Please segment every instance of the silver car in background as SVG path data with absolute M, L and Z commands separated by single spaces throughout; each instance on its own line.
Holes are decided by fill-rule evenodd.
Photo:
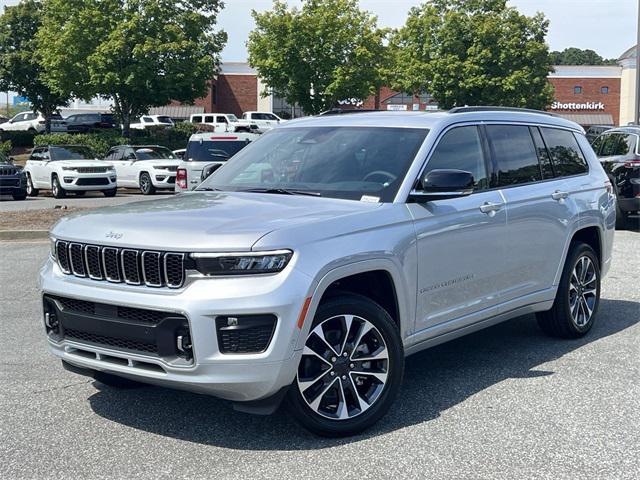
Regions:
M 237 409 L 268 414 L 286 397 L 288 410 L 309 430 L 326 436 L 345 436 L 365 430 L 389 410 L 401 384 L 405 356 L 520 315 L 536 313 L 542 330 L 556 337 L 577 338 L 589 332 L 597 317 L 601 279 L 610 268 L 615 219 L 615 197 L 610 183 L 578 124 L 544 113 L 475 107 L 439 113 L 372 113 L 317 117 L 288 122 L 248 145 L 193 192 L 167 199 L 111 207 L 64 218 L 52 230 L 52 253 L 40 273 L 48 347 L 68 369 L 111 385 L 133 380 L 214 395 L 232 401 Z

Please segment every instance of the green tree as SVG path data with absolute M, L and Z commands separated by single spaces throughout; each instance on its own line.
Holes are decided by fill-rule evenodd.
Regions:
M 393 89 L 415 93 L 426 91 L 434 96 L 441 108 L 469 105 L 493 105 L 524 107 L 544 109 L 553 101 L 553 88 L 546 79 L 552 68 L 548 48 L 545 42 L 548 22 L 541 13 L 531 17 L 520 14 L 515 8 L 507 7 L 506 0 L 433 0 L 411 9 L 406 24 L 394 34 L 390 44 L 393 67 L 386 75 Z
M 248 43 L 249 61 L 269 89 L 285 98 L 291 104 L 299 104 L 307 114 L 315 114 L 333 107 L 341 100 L 352 99 L 363 100 L 375 92 L 382 81 L 380 66 L 384 57 L 383 41 L 388 31 L 376 28 L 377 17 L 359 9 L 358 0 L 304 0 L 302 7 L 289 9 L 284 1 L 274 0 L 273 9 L 264 13 L 252 12 L 257 27 L 250 33 Z
M 573 47 L 569 47 L 561 51 L 554 51 L 550 52 L 552 64 L 557 65 L 617 65 L 617 59 L 605 59 L 592 49 L 581 49 Z
M 43 26 L 38 33 L 39 52 L 51 86 L 80 98 L 89 99 L 97 95 L 113 99 L 114 111 L 123 123 L 123 134 L 128 137 L 131 120 L 135 117 L 146 113 L 150 107 L 166 105 L 172 100 L 190 102 L 204 95 L 208 84 L 219 67 L 219 54 L 226 40 L 226 33 L 214 30 L 218 13 L 224 4 L 219 0 L 46 0 Z
M 28 99 L 31 103 L 33 110 L 42 113 L 45 119 L 45 130 L 50 133 L 51 115 L 56 112 L 57 108 L 68 103 L 69 96 L 59 93 L 47 85 L 42 67 L 36 54 L 36 45 L 35 38 L 42 22 L 42 3 L 34 0 L 24 0 L 14 6 L 7 6 L 0 18 L 0 90 L 6 91 L 11 90 Z

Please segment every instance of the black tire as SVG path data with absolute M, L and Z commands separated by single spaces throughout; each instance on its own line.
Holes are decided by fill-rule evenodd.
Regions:
M 104 372 L 96 371 L 92 377 L 98 382 L 113 388 L 126 389 L 139 388 L 145 385 L 144 384 L 127 378 L 121 377 L 111 374 Z
M 77 191 L 73 193 L 75 194 L 73 195 L 80 197 L 85 196 L 86 192 L 87 191 Z
M 31 197 L 37 197 L 39 193 L 39 189 L 34 188 L 33 185 L 30 175 L 31 174 L 27 174 L 27 195 Z
M 323 301 L 320 305 L 314 318 L 307 342 L 314 341 L 312 330 L 322 323 L 341 321 L 342 327 L 346 326 L 345 315 L 353 315 L 360 318 L 353 321 L 355 326 L 347 332 L 347 337 L 344 341 L 344 352 L 349 354 L 343 357 L 338 353 L 338 361 L 329 353 L 328 360 L 321 361 L 331 366 L 312 375 L 321 375 L 306 389 L 323 391 L 315 399 L 321 397 L 320 404 L 326 395 L 332 394 L 332 388 L 324 389 L 326 385 L 337 385 L 342 392 L 343 404 L 347 405 L 345 392 L 352 387 L 357 390 L 356 384 L 364 377 L 350 373 L 354 368 L 354 362 L 358 363 L 358 346 L 366 342 L 361 342 L 356 345 L 354 339 L 361 330 L 362 324 L 355 325 L 363 319 L 376 328 L 371 333 L 363 336 L 362 341 L 369 336 L 367 342 L 374 341 L 379 349 L 386 346 L 387 359 L 378 361 L 387 374 L 385 384 L 372 379 L 363 387 L 369 391 L 378 389 L 375 397 L 369 397 L 372 402 L 364 411 L 357 408 L 344 419 L 331 419 L 312 408 L 301 392 L 298 379 L 310 362 L 316 358 L 312 355 L 302 356 L 296 377 L 287 394 L 287 403 L 290 411 L 296 420 L 307 429 L 316 434 L 328 437 L 340 437 L 358 434 L 373 425 L 388 411 L 396 396 L 402 381 L 404 366 L 404 351 L 398 327 L 388 313 L 380 306 L 364 296 L 344 293 Z M 353 390 L 349 390 L 349 400 L 356 401 Z M 376 342 L 379 334 L 383 338 L 383 343 Z M 339 397 L 339 392 L 335 391 L 335 399 Z M 364 370 L 362 365 L 354 369 Z M 323 383 L 314 389 L 318 381 Z M 336 413 L 340 407 L 336 401 Z M 346 373 L 339 370 L 349 368 Z M 358 392 L 358 399 L 362 398 Z
M 139 181 L 140 189 L 143 195 L 152 195 L 156 193 L 156 189 L 153 185 L 150 175 L 146 172 L 142 172 Z
M 27 194 L 25 193 L 21 193 L 19 194 L 14 194 L 12 195 L 13 199 L 19 201 L 24 200 L 27 198 Z
M 586 335 L 592 327 L 596 319 L 599 303 L 601 286 L 600 265 L 598 257 L 592 247 L 584 243 L 576 242 L 571 245 L 567 257 L 553 307 L 549 311 L 537 313 L 537 320 L 540 327 L 546 334 L 554 337 L 574 339 Z M 576 289 L 572 287 L 572 277 L 579 261 L 585 257 L 588 258 L 593 266 L 595 279 L 589 288 L 595 287 L 595 296 L 591 305 L 591 316 L 587 319 L 583 319 L 585 324 L 581 324 L 573 318 L 571 306 L 572 299 L 579 295 Z M 582 303 L 576 307 L 579 316 Z
M 104 190 L 103 189 L 103 193 L 105 197 L 115 197 L 117 193 L 117 188 L 112 188 L 114 189 Z
M 52 193 L 54 197 L 58 199 L 65 198 L 66 195 L 66 191 L 61 186 L 58 178 L 55 174 L 52 179 Z

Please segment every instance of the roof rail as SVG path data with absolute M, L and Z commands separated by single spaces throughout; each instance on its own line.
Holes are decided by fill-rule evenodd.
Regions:
M 494 106 L 466 106 L 462 107 L 454 107 L 447 112 L 452 114 L 461 113 L 479 112 L 488 111 L 497 111 L 518 112 L 531 113 L 542 114 L 555 117 L 559 116 L 553 113 L 541 110 L 514 107 Z

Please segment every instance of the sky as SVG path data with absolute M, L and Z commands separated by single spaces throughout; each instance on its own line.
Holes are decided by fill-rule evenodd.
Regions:
M 551 21 L 547 41 L 552 50 L 561 50 L 568 47 L 575 47 L 594 50 L 606 58 L 617 58 L 627 49 L 636 43 L 638 11 L 638 0 L 509 0 L 509 4 L 528 16 L 540 11 Z M 228 33 L 228 42 L 222 53 L 222 61 L 247 61 L 246 44 L 248 34 L 254 26 L 251 14 L 252 9 L 260 11 L 268 10 L 272 4 L 272 0 L 225 0 L 226 6 L 219 16 L 218 25 Z M 377 15 L 379 25 L 386 27 L 399 27 L 404 23 L 407 13 L 411 7 L 423 3 L 419 0 L 360 0 L 360 7 Z M 19 0 L 0 0 L 0 7 L 17 3 Z M 289 5 L 301 5 L 301 0 L 288 0 Z

